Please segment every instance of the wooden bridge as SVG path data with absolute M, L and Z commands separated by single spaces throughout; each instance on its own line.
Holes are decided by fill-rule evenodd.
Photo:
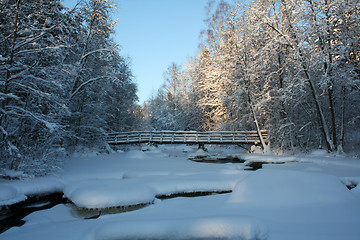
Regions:
M 170 144 L 261 144 L 261 137 L 266 143 L 268 140 L 268 135 L 266 130 L 260 130 L 260 135 L 258 131 L 209 131 L 205 132 L 191 131 L 143 131 L 121 132 L 111 133 L 106 136 L 106 140 L 108 144 L 115 145 L 120 144 L 143 143 Z

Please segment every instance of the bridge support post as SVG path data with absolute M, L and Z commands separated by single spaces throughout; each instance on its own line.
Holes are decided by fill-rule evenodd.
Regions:
M 198 149 L 202 149 L 203 151 L 207 151 L 206 147 L 205 149 L 205 144 L 203 143 L 199 143 Z

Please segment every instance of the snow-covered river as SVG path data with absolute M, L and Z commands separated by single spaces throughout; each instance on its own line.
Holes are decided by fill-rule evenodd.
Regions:
M 0 183 L 0 205 L 6 205 L 22 201 L 28 196 L 60 192 L 73 203 L 60 203 L 51 208 L 34 212 L 24 218 L 25 224 L 19 227 L 13 227 L 0 235 L 0 239 L 121 239 L 313 239 L 359 239 L 360 233 L 360 159 L 330 155 L 317 152 L 306 156 L 282 156 L 247 154 L 234 147 L 225 147 L 208 146 L 208 153 L 191 146 L 178 145 L 174 146 L 164 145 L 156 148 L 151 146 L 145 151 L 135 150 L 104 155 L 80 156 L 72 158 L 66 165 L 63 170 L 55 175 L 26 181 L 4 181 Z M 257 171 L 245 171 L 252 162 L 282 163 L 280 164 L 267 164 Z M 224 193 L 193 197 L 185 196 L 190 193 L 210 193 L 212 192 Z M 123 212 L 127 206 L 140 207 L 134 211 Z M 219 159 L 233 159 L 227 163 L 218 165 Z M 205 159 L 206 162 L 189 161 L 188 158 Z M 345 185 L 353 186 L 350 191 Z M 165 196 L 177 196 L 173 198 L 165 198 Z M 240 158 L 246 162 L 236 161 Z

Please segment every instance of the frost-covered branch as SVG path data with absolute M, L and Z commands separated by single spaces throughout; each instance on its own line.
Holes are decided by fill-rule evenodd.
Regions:
M 81 84 L 71 95 L 69 99 L 71 100 L 74 97 L 86 86 L 96 81 L 108 78 L 107 76 L 101 76 L 99 77 L 93 78 Z
M 57 128 L 57 124 L 53 123 L 51 123 L 37 116 L 33 113 L 21 107 L 15 106 L 8 106 L 5 108 L 11 111 L 6 112 L 9 114 L 14 113 L 18 115 L 19 116 L 26 117 L 26 116 L 30 117 L 35 120 L 43 124 L 52 132 Z
M 37 36 L 31 37 L 33 38 L 23 40 L 23 41 L 16 44 L 14 48 L 14 50 L 20 49 L 21 48 L 40 39 L 46 34 L 48 33 L 48 31 L 52 30 L 57 26 L 55 25 L 49 28 L 43 29 L 42 29 L 43 31 Z
M 57 50 L 61 48 L 67 48 L 68 46 L 63 45 L 59 45 L 57 46 L 51 46 L 51 47 L 49 46 L 41 48 L 35 49 L 31 49 L 19 51 L 15 53 L 15 56 L 23 54 L 35 53 L 40 52 L 46 50 Z
M 108 51 L 106 52 L 111 52 L 115 49 L 111 48 L 113 49 L 106 48 L 102 48 L 104 49 L 97 49 L 89 52 L 83 55 L 80 60 L 80 62 L 81 64 L 84 60 L 85 59 L 89 56 L 96 53 Z

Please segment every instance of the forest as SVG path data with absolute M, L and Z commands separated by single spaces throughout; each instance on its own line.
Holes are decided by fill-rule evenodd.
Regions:
M 269 131 L 272 151 L 288 151 L 294 152 L 322 148 L 330 152 L 358 152 L 360 143 L 360 77 L 360 6 L 357 0 L 254 0 L 247 6 L 242 0 L 231 4 L 225 1 L 210 1 L 207 8 L 207 28 L 201 33 L 202 39 L 198 55 L 188 60 L 186 66 L 180 66 L 175 63 L 170 65 L 165 75 L 165 83 L 155 96 L 146 103 L 145 108 L 149 128 L 159 130 L 163 129 L 182 130 L 255 130 L 255 119 L 261 128 Z
M 57 166 L 56 160 L 82 147 L 108 150 L 103 137 L 109 132 L 139 130 L 254 130 L 256 119 L 261 128 L 268 130 L 271 140 L 271 149 L 275 151 L 305 152 L 312 149 L 323 148 L 330 152 L 359 154 L 360 134 L 360 8 L 358 0 L 255 0 L 246 4 L 242 2 L 210 1 L 207 7 L 207 29 L 202 30 L 198 54 L 188 60 L 185 65 L 171 64 L 164 75 L 165 83 L 154 96 L 141 106 L 138 104 L 137 89 L 128 59 L 121 55 L 120 46 L 112 39 L 116 22 L 111 18 L 115 5 L 111 1 L 99 0 L 82 1 L 72 9 L 68 9 L 58 0 L 0 0 L 0 167 L 19 170 L 24 169 L 35 174 L 41 173 Z
M 107 132 L 131 130 L 137 125 L 134 113 L 137 106 L 137 87 L 133 79 L 128 60 L 120 55 L 120 48 L 112 39 L 115 23 L 110 17 L 115 6 L 108 1 L 94 0 L 82 2 L 73 9 L 68 9 L 58 0 L 0 0 L 0 100 L 1 104 L 0 119 L 0 151 L 1 167 L 40 172 L 44 169 L 56 166 L 55 160 L 80 146 L 86 146 L 90 148 L 99 148 L 104 147 L 103 137 Z

